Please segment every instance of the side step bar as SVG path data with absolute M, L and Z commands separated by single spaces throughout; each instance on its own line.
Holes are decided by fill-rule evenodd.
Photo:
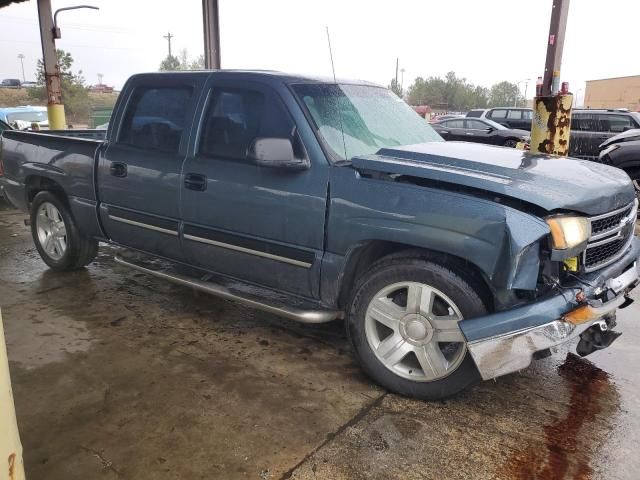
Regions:
M 256 309 L 270 313 L 303 323 L 311 324 L 326 323 L 343 317 L 343 312 L 336 310 L 328 310 L 308 309 L 287 305 L 275 299 L 267 304 L 267 299 L 252 295 L 248 292 L 234 291 L 226 286 L 209 281 L 197 279 L 173 272 L 158 271 L 125 259 L 119 255 L 115 255 L 114 259 L 116 263 L 153 276 L 163 279 L 229 300 L 235 301 Z M 257 288 L 253 288 L 254 293 Z

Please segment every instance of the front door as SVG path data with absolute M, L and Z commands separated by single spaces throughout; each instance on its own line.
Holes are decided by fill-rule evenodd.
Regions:
M 318 297 L 320 265 L 323 250 L 325 214 L 328 180 L 328 164 L 324 158 L 316 157 L 302 145 L 305 132 L 312 135 L 306 141 L 315 141 L 307 124 L 299 131 L 293 118 L 302 114 L 296 104 L 286 106 L 279 94 L 269 86 L 255 81 L 227 81 L 219 79 L 210 84 L 206 102 L 201 107 L 202 114 L 200 132 L 183 167 L 182 201 L 182 217 L 184 224 L 184 250 L 187 261 L 195 266 L 280 290 L 284 290 L 310 297 Z M 293 143 L 296 156 L 310 156 L 311 166 L 308 170 L 294 171 L 258 166 L 250 160 L 247 154 L 254 139 L 267 138 L 289 138 Z
M 181 167 L 185 157 L 191 125 L 199 89 L 195 77 L 181 79 L 161 77 L 153 78 L 145 76 L 148 85 L 137 83 L 135 79 L 130 82 L 130 94 L 123 112 L 119 112 L 113 122 L 114 126 L 121 125 L 118 131 L 109 132 L 112 138 L 101 154 L 98 167 L 98 192 L 100 200 L 100 216 L 108 237 L 117 243 L 169 258 L 181 259 L 182 255 L 179 237 L 179 200 L 181 185 Z

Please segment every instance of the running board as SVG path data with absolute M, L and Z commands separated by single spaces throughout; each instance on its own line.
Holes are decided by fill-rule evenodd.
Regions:
M 115 255 L 114 259 L 116 263 L 153 276 L 167 280 L 174 283 L 192 288 L 225 299 L 242 303 L 250 307 L 303 323 L 311 324 L 326 323 L 343 317 L 343 312 L 335 310 L 322 310 L 311 308 L 297 300 L 289 299 L 281 295 L 259 287 L 249 286 L 235 282 L 225 281 L 230 286 L 224 285 L 222 281 L 216 283 L 206 279 L 198 279 L 174 272 L 159 271 L 125 259 L 119 255 Z M 255 295 L 263 291 L 265 296 Z M 294 306 L 285 303 L 300 303 Z M 207 277 L 214 277 L 208 273 Z

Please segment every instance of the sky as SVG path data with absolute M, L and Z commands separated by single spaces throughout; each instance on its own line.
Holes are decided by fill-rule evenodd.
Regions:
M 294 73 L 332 75 L 326 32 L 329 27 L 337 77 L 362 79 L 386 85 L 395 75 L 396 58 L 404 72 L 403 86 L 408 87 L 416 76 L 444 76 L 449 70 L 473 83 L 488 87 L 500 81 L 520 82 L 521 91 L 532 98 L 536 79 L 543 72 L 552 0 L 393 0 L 219 0 L 222 68 L 271 69 Z M 75 60 L 74 68 L 82 71 L 88 84 L 98 83 L 98 73 L 103 74 L 104 83 L 120 88 L 131 74 L 156 70 L 167 53 L 167 32 L 171 32 L 173 54 L 186 48 L 191 58 L 203 53 L 202 0 L 169 1 L 165 0 L 52 0 L 54 9 L 86 3 L 101 9 L 61 12 L 57 18 L 63 34 L 56 46 L 72 53 Z M 570 7 L 562 69 L 562 80 L 570 82 L 571 90 L 578 95 L 578 106 L 584 93 L 584 80 L 640 74 L 640 57 L 637 52 L 637 32 L 640 4 L 637 0 L 572 0 Z M 0 78 L 22 78 L 19 55 L 23 53 L 26 80 L 35 80 L 36 60 L 41 57 L 36 0 L 0 8 Z

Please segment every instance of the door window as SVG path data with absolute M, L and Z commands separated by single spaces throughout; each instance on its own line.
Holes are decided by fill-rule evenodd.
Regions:
M 264 137 L 293 139 L 294 123 L 277 99 L 265 97 L 261 92 L 253 90 L 235 89 L 216 89 L 212 97 L 205 117 L 199 151 L 202 155 L 235 159 L 246 159 L 249 149 L 256 138 Z
M 507 116 L 508 119 L 519 120 L 522 118 L 522 112 L 519 110 L 509 110 Z
M 591 131 L 589 132 L 597 131 L 597 128 L 595 115 L 591 114 L 574 114 L 571 124 L 571 129 L 578 131 Z
M 125 113 L 122 127 L 119 135 L 118 142 L 149 150 L 153 150 L 171 153 L 177 153 L 187 120 L 193 89 L 187 86 L 177 87 L 140 87 L 136 88 Z
M 444 122 L 443 122 L 445 127 L 450 128 L 464 128 L 464 120 L 460 119 L 455 119 L 457 120 L 451 120 Z
M 599 131 L 606 132 L 612 132 L 619 133 L 624 131 L 629 128 L 634 128 L 635 126 L 630 117 L 625 115 L 617 115 L 599 114 Z
M 502 119 L 506 118 L 507 112 L 506 110 L 502 109 L 497 109 L 490 112 L 490 118 L 495 119 Z
M 526 120 L 532 120 L 533 114 L 532 110 L 523 110 L 522 113 L 522 118 Z

